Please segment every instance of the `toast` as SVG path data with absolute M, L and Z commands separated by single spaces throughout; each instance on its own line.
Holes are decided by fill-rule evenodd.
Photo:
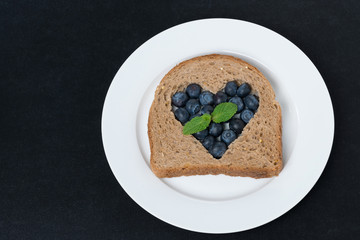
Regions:
M 260 71 L 253 66 L 242 60 L 233 56 L 213 54 L 193 58 L 177 65 L 165 75 L 157 87 L 152 105 L 149 113 L 148 126 L 148 134 L 151 152 L 150 166 L 155 175 L 160 178 L 195 175 L 218 174 L 257 178 L 264 178 L 277 176 L 282 169 L 282 133 L 281 110 L 279 103 L 275 99 L 275 94 L 269 82 Z M 239 85 L 246 82 L 251 85 L 251 93 L 257 96 L 259 100 L 259 106 L 254 116 L 245 127 L 239 137 L 229 145 L 227 150 L 220 159 L 214 158 L 193 135 L 184 135 L 182 131 L 183 127 L 181 123 L 175 119 L 172 109 L 171 99 L 174 93 L 184 90 L 191 83 L 199 84 L 203 89 L 215 93 L 224 88 L 229 81 L 234 81 Z

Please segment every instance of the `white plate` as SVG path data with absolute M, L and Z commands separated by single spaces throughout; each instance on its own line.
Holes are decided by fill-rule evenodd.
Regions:
M 333 141 L 334 123 L 333 111 L 330 97 L 323 80 L 316 68 L 303 52 L 288 40 L 271 30 L 245 21 L 226 19 L 207 19 L 182 24 L 162 32 L 149 40 L 136 50 L 119 69 L 108 91 L 104 106 L 102 120 L 102 133 L 105 152 L 112 171 L 120 184 L 133 200 L 150 213 L 162 220 L 176 226 L 193 231 L 212 233 L 227 233 L 247 230 L 264 224 L 280 216 L 292 208 L 309 192 L 320 176 L 327 162 Z M 174 66 L 182 61 L 193 57 L 211 53 L 222 53 L 242 58 L 258 68 L 270 81 L 282 108 L 283 124 L 283 145 L 284 167 L 280 175 L 274 178 L 257 180 L 250 178 L 219 176 L 196 176 L 167 179 L 159 179 L 151 171 L 149 167 L 150 152 L 147 134 L 147 124 L 148 114 L 156 86 L 164 75 Z

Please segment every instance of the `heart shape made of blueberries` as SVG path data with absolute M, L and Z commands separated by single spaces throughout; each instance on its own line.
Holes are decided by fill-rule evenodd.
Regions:
M 216 107 L 227 102 L 236 104 L 237 109 L 231 117 L 231 118 L 223 122 L 215 122 L 213 118 L 204 130 L 199 131 L 192 134 L 195 138 L 201 142 L 202 144 L 214 158 L 220 159 L 226 151 L 229 145 L 240 136 L 245 126 L 253 117 L 259 106 L 259 101 L 256 95 L 251 94 L 251 86 L 247 83 L 242 83 L 239 87 L 235 81 L 232 81 L 227 83 L 224 89 L 214 94 L 209 91 L 203 90 L 201 86 L 193 83 L 188 85 L 184 91 L 175 92 L 172 97 L 172 110 L 176 119 L 184 125 L 189 125 L 189 122 L 193 123 L 192 119 L 196 117 L 200 117 L 206 114 L 211 115 Z

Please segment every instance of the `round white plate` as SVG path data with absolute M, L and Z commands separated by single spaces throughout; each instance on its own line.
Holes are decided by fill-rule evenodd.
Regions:
M 210 233 L 228 233 L 246 230 L 259 226 L 277 218 L 292 208 L 309 192 L 320 176 L 327 162 L 333 141 L 334 123 L 333 111 L 330 97 L 323 80 L 316 68 L 303 52 L 288 40 L 276 33 L 264 27 L 244 21 L 227 19 L 207 19 L 182 24 L 169 29 L 153 37 L 142 45 L 126 60 L 117 73 L 108 91 L 103 109 L 102 124 L 102 135 L 105 152 L 111 168 L 118 181 L 131 198 L 147 211 L 163 221 L 188 230 Z M 190 58 L 211 53 L 227 54 L 242 58 L 258 68 L 267 77 L 274 89 L 278 100 L 282 108 L 283 124 L 283 146 L 284 168 L 278 177 L 257 180 L 250 178 L 223 176 L 197 176 L 162 179 L 157 178 L 151 171 L 149 166 L 150 152 L 147 131 L 147 119 L 156 86 L 167 72 L 178 63 Z

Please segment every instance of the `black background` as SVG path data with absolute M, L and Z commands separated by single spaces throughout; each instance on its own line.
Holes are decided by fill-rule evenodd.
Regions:
M 25 1 L 1 0 L 0 5 L 0 213 L 0 239 L 184 239 L 214 239 L 220 236 L 192 232 L 177 228 L 157 219 L 138 206 L 120 187 L 109 168 L 102 146 L 100 122 L 103 104 L 107 90 L 116 72 L 129 55 L 146 40 L 169 27 L 192 20 L 216 17 L 222 17 L 246 20 L 265 26 L 283 35 L 303 50 L 318 68 L 326 83 L 333 101 L 335 116 L 335 137 L 331 156 L 323 174 L 309 194 L 295 207 L 279 218 L 263 226 L 243 232 L 221 235 L 224 239 L 358 239 L 360 232 L 360 178 L 359 83 L 360 4 L 355 1 L 137 1 Z M 316 96 L 308 96 L 304 91 L 304 97 L 316 100 Z

